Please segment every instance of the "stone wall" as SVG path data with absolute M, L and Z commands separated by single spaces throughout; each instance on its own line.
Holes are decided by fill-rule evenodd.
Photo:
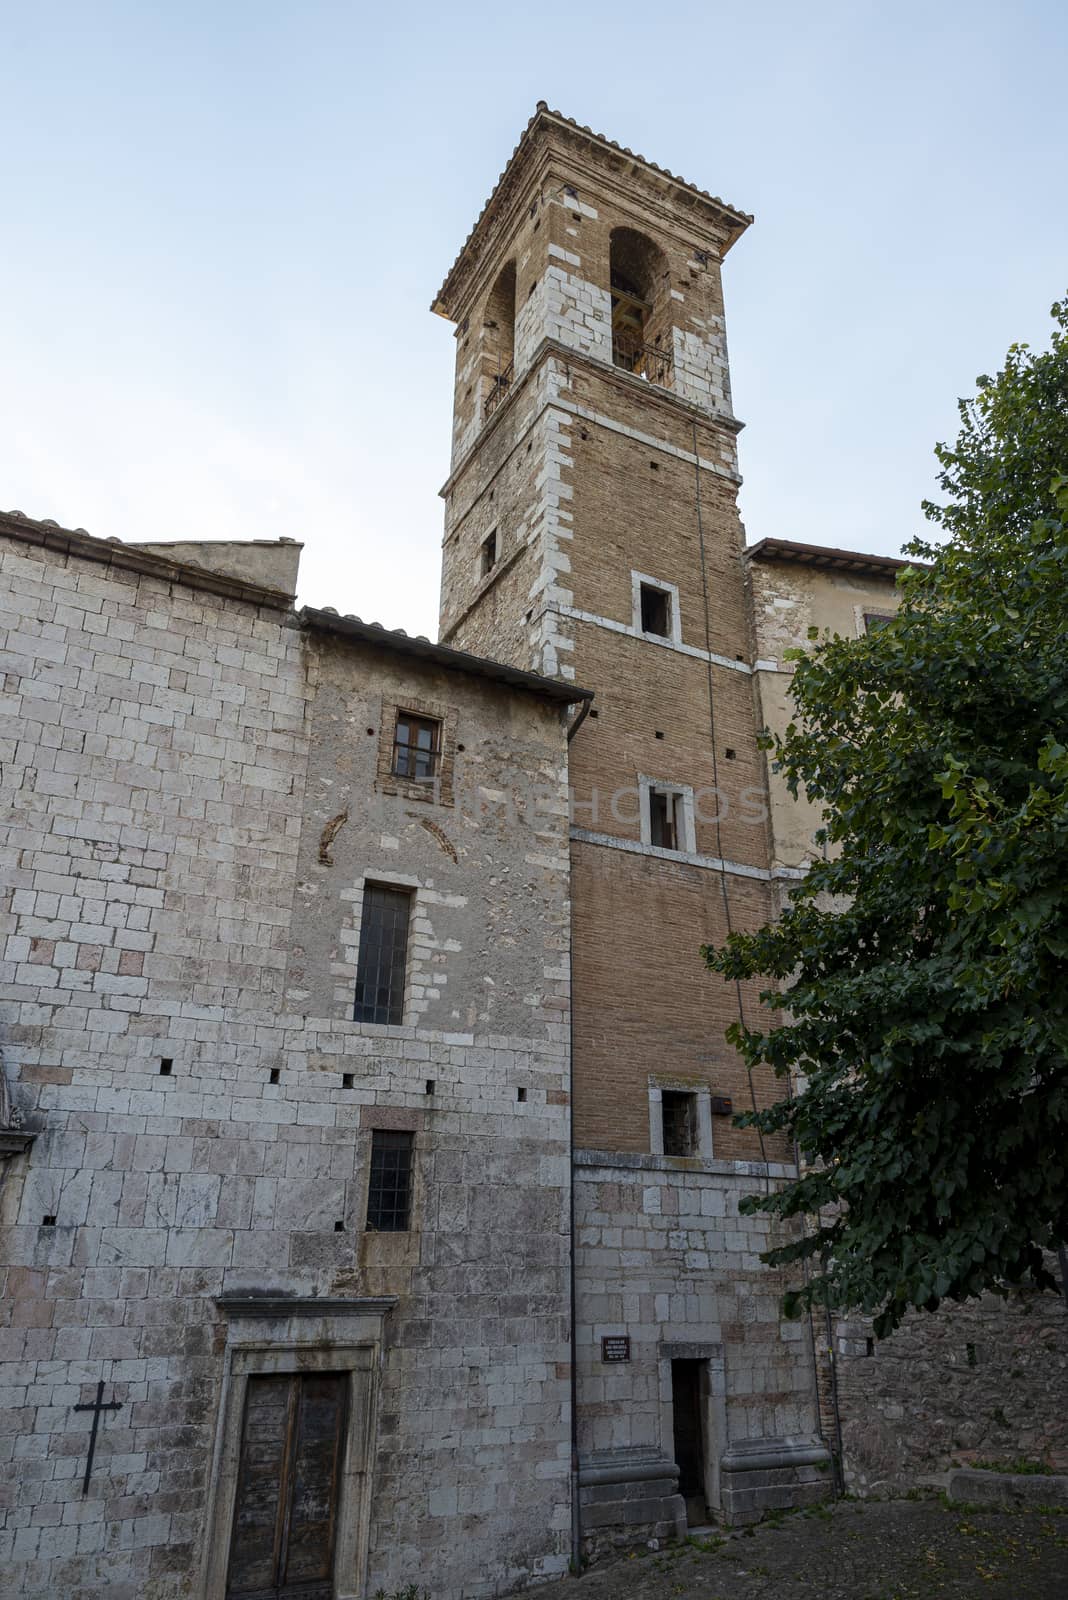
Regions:
M 283 1309 L 250 1324 L 285 1344 L 289 1303 L 329 1306 L 333 1320 L 301 1318 L 300 1362 L 316 1360 L 315 1328 L 363 1327 L 376 1305 L 382 1328 L 366 1390 L 371 1493 L 342 1517 L 353 1554 L 337 1593 L 358 1596 L 435 1574 L 436 1596 L 487 1595 L 565 1567 L 569 1545 L 568 1144 L 568 894 L 563 715 L 536 695 L 352 644 L 270 605 L 105 543 L 47 533 L 35 524 L 3 540 L 3 673 L 3 1051 L 16 1102 L 35 1138 L 26 1153 L 4 1156 L 1 1352 L 7 1482 L 0 1545 L 11 1594 L 154 1599 L 196 1593 L 226 1474 L 221 1445 L 242 1347 L 242 1299 L 272 1295 Z M 351 1021 L 359 898 L 367 874 L 414 889 L 413 964 L 402 1025 L 377 1028 Z M 391 704 L 443 702 L 451 714 L 452 805 L 415 799 L 380 778 L 378 734 Z M 389 1236 L 365 1231 L 369 1150 L 375 1126 L 410 1129 L 416 1149 L 413 1229 Z M 99 1380 L 120 1409 L 104 1415 L 88 1493 L 82 1496 L 91 1403 Z
M 785 1279 L 760 1264 L 759 1253 L 770 1247 L 767 1218 L 740 1216 L 738 1199 L 785 1175 L 786 1167 L 726 1160 L 636 1156 L 581 1150 L 576 1165 L 576 1353 L 579 1387 L 580 1454 L 587 1549 L 673 1532 L 678 1518 L 672 1413 L 671 1359 L 698 1359 L 707 1367 L 707 1393 L 703 1408 L 706 1495 L 711 1509 L 733 1523 L 752 1520 L 765 1510 L 824 1497 L 829 1492 L 829 1456 L 817 1433 L 809 1324 L 782 1320 L 780 1305 Z M 602 1338 L 622 1336 L 630 1339 L 629 1361 L 617 1364 L 602 1360 Z M 629 1484 L 621 1524 L 616 1484 Z
M 1063 1403 L 1068 1381 L 1068 1309 L 1062 1294 L 1016 1294 L 1007 1301 L 992 1295 L 930 1314 L 913 1313 L 888 1340 L 875 1341 L 869 1321 L 859 1317 L 837 1320 L 833 1332 L 833 1359 L 847 1487 L 860 1494 L 899 1492 L 925 1477 L 974 1460 L 1011 1462 L 1022 1457 L 1068 1470 L 1068 1424 Z M 834 1398 L 826 1335 L 818 1341 L 830 1420 Z

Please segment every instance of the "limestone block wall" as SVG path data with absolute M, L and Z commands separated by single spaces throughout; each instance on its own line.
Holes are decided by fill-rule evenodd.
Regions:
M 714 315 L 707 318 L 693 318 L 699 325 L 698 330 L 673 327 L 674 377 L 674 392 L 696 406 L 730 415 L 732 411 L 729 366 L 727 353 L 724 318 Z
M 288 903 L 300 826 L 305 748 L 298 640 L 281 613 L 75 554 L 4 539 L 1 662 L 6 692 L 3 734 L 3 1055 L 17 1104 L 38 1136 L 28 1154 L 8 1159 L 3 1191 L 5 1451 L 13 1491 L 0 1536 L 11 1594 L 177 1593 L 195 1563 L 216 1396 L 211 1297 L 226 1277 L 273 1268 L 281 1252 L 270 1232 L 279 1171 L 284 1178 L 289 1140 L 278 1141 L 270 1169 L 254 1129 L 285 1123 L 294 1144 L 321 1143 L 319 1108 L 280 1104 L 286 1090 L 269 1088 L 269 1066 L 282 1063 L 283 1036 L 275 1024 L 286 956 Z M 71 1407 L 92 1400 L 99 1378 L 122 1409 L 105 1419 L 89 1494 L 81 1495 L 90 1420 Z
M 567 382 L 563 363 L 549 355 L 521 378 L 487 431 L 482 446 L 445 486 L 446 532 L 443 547 L 440 628 L 441 641 L 548 675 L 574 678 L 570 629 L 564 611 L 571 601 L 572 487 L 566 475 L 571 464 L 571 416 L 556 400 Z M 482 572 L 480 556 L 483 539 L 496 528 L 499 552 L 496 565 L 487 575 Z
M 492 1595 L 525 1578 L 562 1571 L 568 1547 L 567 1147 L 567 869 L 562 717 L 533 696 L 371 659 L 341 668 L 289 612 L 124 565 L 114 546 L 4 539 L 0 673 L 4 691 L 0 1039 L 15 1101 L 36 1140 L 3 1160 L 0 1353 L 6 1486 L 0 1548 L 9 1594 L 161 1599 L 198 1592 L 216 1495 L 216 1467 L 234 1329 L 227 1296 L 386 1297 L 380 1367 L 373 1381 L 371 1486 L 358 1569 L 339 1574 L 340 1594 L 400 1588 L 434 1568 L 441 1596 Z M 352 1022 L 351 928 L 368 870 L 422 895 L 404 1024 L 378 1028 Z M 372 755 L 383 701 L 442 698 L 455 709 L 454 739 L 471 750 L 471 783 L 457 765 L 452 808 L 424 804 L 383 785 Z M 366 1232 L 368 1160 L 375 1127 L 410 1129 L 416 1142 L 413 1228 L 403 1235 Z M 91 1402 L 100 1379 L 119 1410 L 104 1415 L 88 1493 L 82 1496 Z M 321 858 L 324 822 L 338 814 L 342 788 L 350 819 Z
M 612 363 L 611 298 L 609 291 L 579 276 L 572 270 L 582 266 L 581 258 L 572 251 L 549 244 L 550 263 L 532 294 L 520 308 L 517 327 L 517 371 L 527 367 L 542 340 L 548 337 L 594 358 Z
M 692 1356 L 709 1364 L 709 1393 L 702 1421 L 708 1464 L 706 1484 L 711 1504 L 729 1516 L 728 1483 L 733 1459 L 760 1441 L 773 1441 L 784 1461 L 801 1448 L 826 1461 L 818 1434 L 808 1322 L 783 1320 L 780 1305 L 785 1279 L 761 1264 L 759 1254 L 770 1247 L 767 1218 L 739 1216 L 739 1198 L 762 1188 L 766 1169 L 773 1183 L 787 1168 L 720 1159 L 676 1158 L 579 1150 L 575 1169 L 577 1307 L 576 1353 L 579 1387 L 580 1460 L 588 1471 L 611 1464 L 674 1462 L 670 1360 Z M 630 1338 L 630 1361 L 617 1364 L 602 1360 L 603 1337 Z M 780 1501 L 763 1499 L 762 1506 L 798 1502 L 797 1485 Z M 829 1480 L 816 1474 L 815 1489 L 823 1494 Z M 648 1521 L 667 1520 L 668 1511 Z

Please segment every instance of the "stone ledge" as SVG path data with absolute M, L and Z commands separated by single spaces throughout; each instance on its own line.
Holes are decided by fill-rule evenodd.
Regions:
M 724 1473 L 743 1474 L 749 1472 L 779 1471 L 811 1466 L 829 1467 L 831 1459 L 829 1449 L 819 1439 L 764 1439 L 734 1443 L 728 1447 L 722 1458 L 721 1466 Z
M 306 1317 L 360 1315 L 384 1315 L 393 1309 L 397 1302 L 395 1296 L 358 1298 L 288 1296 L 283 1293 L 272 1292 L 268 1293 L 231 1293 L 216 1297 L 215 1304 L 228 1317 Z
M 977 1469 L 955 1469 L 948 1474 L 948 1495 L 952 1500 L 1013 1508 L 1031 1508 L 1042 1506 L 1068 1507 L 1068 1474 L 1030 1474 L 1002 1473 Z
M 628 1450 L 617 1452 L 603 1452 L 587 1458 L 579 1464 L 579 1482 L 581 1487 L 644 1481 L 677 1480 L 679 1473 L 677 1465 L 666 1457 L 640 1454 Z
M 765 1163 L 760 1161 L 726 1160 L 698 1157 L 677 1157 L 631 1152 L 614 1152 L 576 1147 L 573 1158 L 575 1168 L 680 1173 L 738 1178 L 754 1177 L 789 1178 L 795 1176 L 795 1168 L 781 1163 Z
M 0 1156 L 10 1156 L 24 1153 L 31 1147 L 37 1136 L 37 1132 L 33 1130 L 21 1129 L 1 1129 L 0 1134 Z

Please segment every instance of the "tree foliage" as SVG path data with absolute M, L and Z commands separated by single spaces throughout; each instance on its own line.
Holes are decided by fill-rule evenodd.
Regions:
M 904 570 L 897 618 L 863 639 L 822 638 L 795 655 L 794 719 L 773 755 L 793 794 L 803 789 L 824 807 L 827 859 L 814 862 L 779 922 L 704 951 L 709 967 L 729 979 L 770 977 L 761 1022 L 729 1031 L 750 1067 L 768 1062 L 793 1091 L 770 1109 L 737 1119 L 794 1139 L 803 1158 L 800 1178 L 747 1207 L 808 1221 L 804 1233 L 765 1257 L 775 1265 L 807 1260 L 812 1270 L 787 1309 L 822 1300 L 872 1313 L 881 1337 L 910 1309 L 1015 1286 L 1052 1287 L 1042 1253 L 1068 1237 L 1068 362 L 1068 302 L 1053 306 L 1054 336 L 1047 352 L 1014 345 L 997 377 L 978 378 L 976 398 L 961 402 L 958 442 L 936 447 L 945 502 L 923 506 L 947 542 L 913 541 L 908 554 L 931 564 Z

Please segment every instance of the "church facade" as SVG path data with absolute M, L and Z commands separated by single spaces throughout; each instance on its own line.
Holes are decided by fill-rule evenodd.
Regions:
M 759 1262 L 772 1237 L 738 1202 L 791 1174 L 791 1150 L 733 1126 L 732 1113 L 775 1098 L 775 1082 L 744 1071 L 722 1034 L 759 999 L 708 977 L 698 947 L 773 917 L 810 857 L 816 819 L 789 810 L 756 739 L 786 708 L 787 650 L 813 621 L 857 632 L 893 606 L 894 562 L 770 541 L 745 552 L 719 269 L 751 218 L 540 105 L 433 305 L 457 325 L 453 458 L 445 498 L 440 643 L 294 602 L 299 546 L 281 543 L 124 545 L 13 514 L 0 517 L 0 793 L 3 801 L 0 1383 L 5 1404 L 0 1554 L 15 1596 L 364 1600 L 417 1584 L 438 1600 L 493 1596 L 565 1572 L 572 1559 L 827 1496 L 836 1455 L 863 1485 L 901 1478 L 887 1454 L 915 1362 L 872 1364 L 864 1327 L 784 1321 L 781 1278 Z M 875 1415 L 887 1450 L 863 1456 Z

